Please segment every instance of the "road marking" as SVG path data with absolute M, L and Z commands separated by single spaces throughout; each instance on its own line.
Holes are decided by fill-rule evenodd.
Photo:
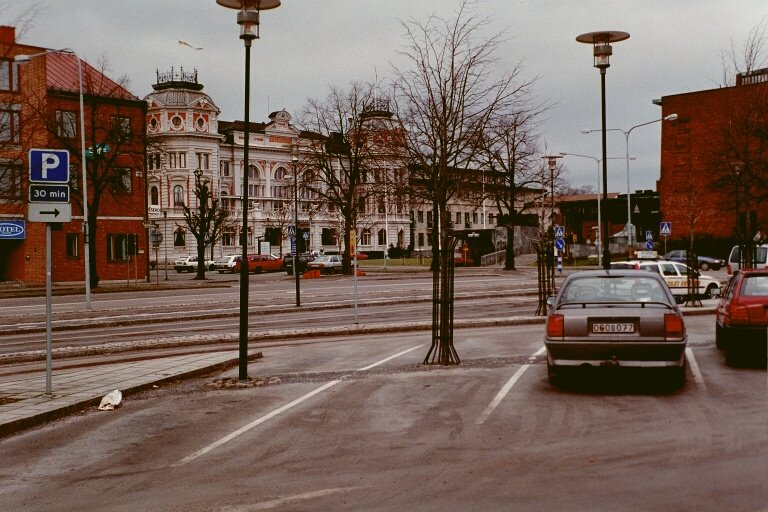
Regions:
M 227 435 L 171 465 L 171 467 L 178 467 L 186 464 L 225 444 L 270 419 L 296 406 L 343 381 L 344 377 L 340 379 L 333 380 L 279 408 L 241 427 Z M 388 357 L 365 367 L 361 368 L 355 371 L 365 371 L 408 353 L 425 345 L 421 344 Z
M 401 356 L 422 347 L 426 344 L 421 344 L 386 358 L 380 361 L 359 369 L 355 371 L 365 371 L 373 368 L 391 360 Z
M 300 494 L 283 497 L 258 503 L 223 507 L 215 510 L 219 512 L 253 512 L 280 508 L 293 503 L 325 497 L 340 493 L 349 492 L 365 488 L 365 486 L 359 486 L 355 487 L 333 488 L 316 491 L 312 491 Z
M 514 385 L 532 364 L 528 363 L 521 366 L 504 385 L 481 414 L 476 421 L 476 424 L 483 424 L 510 391 Z M 534 355 L 529 358 L 529 361 L 532 361 L 538 356 L 544 353 L 546 347 L 541 347 Z
M 707 387 L 703 378 L 703 376 L 694 357 L 692 349 L 688 346 L 686 349 L 686 356 L 694 378 L 694 381 L 701 387 L 703 391 L 707 392 Z

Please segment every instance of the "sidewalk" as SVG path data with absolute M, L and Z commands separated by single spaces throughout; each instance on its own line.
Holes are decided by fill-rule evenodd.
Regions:
M 120 390 L 124 397 L 164 382 L 229 368 L 238 364 L 238 352 L 229 350 L 141 360 L 57 370 L 52 370 L 51 395 L 46 394 L 46 381 L 45 370 L 3 376 L 0 382 L 0 439 L 8 435 L 89 407 L 97 407 L 103 396 L 116 389 Z M 251 353 L 248 360 L 261 358 L 261 353 Z

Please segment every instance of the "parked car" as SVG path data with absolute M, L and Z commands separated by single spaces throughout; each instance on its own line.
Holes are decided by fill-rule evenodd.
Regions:
M 307 264 L 315 259 L 311 254 L 300 254 L 296 256 L 297 262 L 297 268 L 299 273 L 304 273 L 307 269 Z M 283 260 L 282 269 L 286 271 L 288 275 L 293 275 L 293 257 L 289 255 L 286 255 Z
M 556 296 L 548 300 L 549 307 L 544 340 L 547 353 L 548 378 L 555 384 L 564 372 L 582 367 L 620 367 L 655 368 L 667 372 L 676 387 L 684 385 L 685 377 L 687 334 L 682 314 L 671 292 L 659 274 L 629 270 L 592 270 L 573 273 L 566 278 Z
M 716 309 L 715 339 L 717 348 L 725 352 L 726 362 L 733 363 L 739 356 L 756 352 L 756 357 L 764 363 L 766 359 L 766 347 L 768 343 L 768 269 L 744 269 L 734 272 Z
M 239 255 L 228 255 L 222 257 L 215 261 L 215 269 L 220 273 L 231 273 L 235 272 L 235 268 L 237 262 L 241 256 Z
M 355 255 L 356 259 L 359 261 L 360 261 L 368 259 L 368 255 L 364 253 L 358 252 Z
M 177 258 L 174 262 L 174 268 L 177 273 L 188 272 L 196 272 L 198 267 L 198 256 L 184 256 Z M 205 269 L 211 271 L 215 270 L 215 261 L 211 260 L 205 260 Z
M 454 266 L 474 266 L 475 263 L 473 259 L 463 254 L 454 254 Z
M 716 271 L 725 266 L 727 262 L 723 259 L 700 255 L 696 254 L 698 268 L 704 271 L 711 269 Z M 669 252 L 664 255 L 664 259 L 681 263 L 687 264 L 687 250 L 675 250 Z
M 259 274 L 263 272 L 269 272 L 280 271 L 282 266 L 282 260 L 270 254 L 261 255 L 257 254 L 251 254 L 247 256 L 248 272 L 251 273 Z M 239 273 L 241 270 L 241 259 L 238 259 L 235 265 L 235 272 Z
M 342 268 L 342 257 L 339 255 L 321 255 L 312 261 L 307 263 L 307 270 L 318 270 L 322 273 L 331 274 L 341 272 Z
M 685 302 L 688 297 L 688 266 L 677 262 L 662 260 L 657 261 L 651 260 L 629 260 L 631 261 L 611 262 L 611 269 L 630 269 L 651 271 L 662 276 L 678 303 Z M 698 283 L 696 298 L 712 298 L 719 295 L 721 290 L 720 282 L 710 276 L 702 274 L 697 269 L 692 269 L 694 277 Z
M 727 265 L 727 272 L 729 276 L 741 268 L 741 264 L 748 259 L 751 261 L 752 268 L 768 268 L 768 245 L 762 244 L 764 245 L 757 245 L 753 247 L 753 251 L 750 255 L 744 254 L 742 257 L 740 245 L 734 246 L 729 254 Z

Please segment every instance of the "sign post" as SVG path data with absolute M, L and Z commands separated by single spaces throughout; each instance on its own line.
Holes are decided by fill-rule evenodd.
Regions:
M 671 236 L 672 227 L 672 223 L 669 221 L 662 221 L 660 224 L 660 235 L 664 236 L 664 252 L 666 255 L 667 249 L 666 243 L 667 241 L 667 237 Z
M 51 223 L 71 222 L 71 205 L 69 201 L 69 152 L 65 150 L 43 149 L 29 149 L 29 188 L 28 221 L 33 222 L 46 222 L 46 228 L 45 270 L 46 278 L 46 394 L 52 394 L 52 302 Z

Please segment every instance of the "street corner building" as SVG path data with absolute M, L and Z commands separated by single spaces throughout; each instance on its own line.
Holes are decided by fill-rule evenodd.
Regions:
M 68 183 L 59 184 L 53 201 L 66 201 L 71 209 L 71 221 L 51 223 L 52 282 L 56 283 L 85 281 L 85 261 L 90 260 L 91 285 L 103 280 L 145 279 L 148 271 L 148 245 L 146 228 L 145 133 L 146 104 L 119 83 L 82 60 L 69 49 L 50 49 L 17 43 L 14 27 L 0 26 L 0 281 L 13 281 L 32 285 L 45 283 L 46 222 L 37 222 L 29 212 L 40 189 L 30 185 L 30 150 L 67 150 L 69 160 Z M 88 179 L 83 181 L 83 168 Z M 86 247 L 90 258 L 85 258 Z

